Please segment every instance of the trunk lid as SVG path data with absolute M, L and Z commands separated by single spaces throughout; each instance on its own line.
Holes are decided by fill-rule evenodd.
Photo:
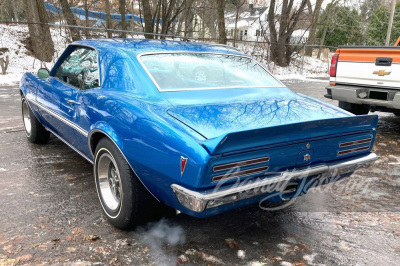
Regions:
M 325 103 L 320 102 L 314 99 L 304 96 L 297 95 L 293 93 L 292 97 L 263 100 L 254 100 L 246 102 L 220 103 L 207 104 L 199 106 L 194 105 L 176 107 L 168 110 L 168 114 L 187 126 L 196 131 L 207 139 L 213 139 L 234 132 L 242 132 L 262 129 L 304 122 L 315 121 L 316 126 L 319 120 L 352 116 L 349 113 Z

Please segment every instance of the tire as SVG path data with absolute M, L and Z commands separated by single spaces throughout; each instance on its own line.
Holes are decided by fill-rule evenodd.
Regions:
M 48 140 L 50 136 L 50 132 L 45 129 L 45 128 L 34 115 L 27 101 L 23 95 L 21 98 L 21 105 L 22 119 L 24 127 L 25 133 L 29 141 L 36 144 L 46 143 Z
M 395 117 L 396 116 L 400 116 L 400 112 L 394 112 Z
M 347 111 L 356 115 L 365 115 L 369 113 L 369 106 L 356 104 L 346 102 L 342 101 L 339 101 L 339 107 Z
M 159 218 L 160 206 L 165 206 L 157 201 L 146 189 L 137 177 L 119 150 L 111 140 L 105 137 L 101 139 L 96 147 L 94 166 L 94 174 L 97 193 L 104 213 L 111 224 L 116 227 L 122 229 L 129 229 L 155 218 Z

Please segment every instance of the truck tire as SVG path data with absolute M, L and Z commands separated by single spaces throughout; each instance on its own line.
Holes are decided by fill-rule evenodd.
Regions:
M 346 102 L 342 101 L 339 101 L 339 107 L 347 111 L 356 115 L 365 115 L 369 113 L 369 106 L 356 104 Z

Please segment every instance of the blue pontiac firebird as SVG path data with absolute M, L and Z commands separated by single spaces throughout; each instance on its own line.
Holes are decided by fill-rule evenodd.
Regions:
M 355 116 L 339 108 L 290 90 L 253 59 L 228 46 L 157 40 L 110 39 L 79 41 L 69 45 L 51 71 L 40 69 L 37 75 L 26 73 L 21 80 L 22 117 L 27 138 L 34 143 L 45 143 L 52 133 L 94 165 L 94 178 L 102 209 L 112 224 L 120 228 L 128 228 L 165 209 L 175 209 L 195 217 L 205 217 L 262 201 L 275 202 L 285 201 L 307 192 L 311 181 L 322 184 L 349 176 L 359 167 L 369 166 L 377 157 L 371 151 L 376 135 L 377 115 Z

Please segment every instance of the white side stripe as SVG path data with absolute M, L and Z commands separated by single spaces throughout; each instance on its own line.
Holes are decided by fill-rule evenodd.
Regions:
M 38 107 L 42 109 L 51 115 L 67 125 L 73 128 L 81 134 L 85 136 L 86 137 L 88 137 L 88 132 L 83 129 L 74 123 L 72 122 L 48 108 L 35 100 L 31 99 L 27 100 L 34 104 Z

